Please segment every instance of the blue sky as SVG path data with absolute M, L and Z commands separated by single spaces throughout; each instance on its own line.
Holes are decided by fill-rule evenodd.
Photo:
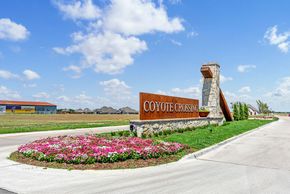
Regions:
M 153 1 L 147 0 L 98 0 L 69 1 L 55 0 L 49 1 L 29 0 L 24 3 L 18 0 L 2 0 L 0 4 L 0 99 L 33 100 L 53 102 L 62 107 L 82 108 L 86 107 L 95 108 L 105 105 L 116 107 L 130 106 L 138 109 L 138 93 L 141 91 L 196 98 L 201 98 L 200 66 L 204 63 L 215 61 L 221 65 L 222 82 L 221 87 L 229 102 L 244 101 L 255 105 L 255 99 L 265 100 L 272 109 L 279 111 L 290 111 L 290 67 L 289 60 L 290 22 L 289 1 L 259 0 L 254 1 L 246 0 L 241 1 L 211 0 L 204 1 L 174 0 Z

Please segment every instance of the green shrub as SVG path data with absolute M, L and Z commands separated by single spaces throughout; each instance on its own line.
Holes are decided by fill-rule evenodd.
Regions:
M 137 137 L 137 131 L 135 130 L 133 131 L 129 131 L 130 135 L 128 136 L 133 137 Z
M 249 111 L 247 103 L 246 105 L 245 103 L 243 108 L 244 112 L 244 119 L 246 119 L 247 120 L 249 116 Z
M 234 120 L 238 121 L 239 119 L 240 121 L 240 117 L 238 105 L 236 102 L 233 106 L 233 114 Z
M 239 103 L 239 108 L 240 120 L 244 120 L 245 118 L 245 113 L 244 115 L 245 111 L 244 113 L 244 107 L 242 103 Z
M 118 131 L 118 135 L 121 136 L 123 136 L 124 132 L 125 131 Z
M 111 134 L 111 136 L 116 136 L 116 132 L 112 131 Z
M 130 136 L 130 132 L 128 131 L 124 131 L 123 134 L 123 136 L 128 137 Z
M 145 139 L 146 137 L 147 139 L 147 135 L 144 133 L 142 133 L 141 136 L 141 138 Z

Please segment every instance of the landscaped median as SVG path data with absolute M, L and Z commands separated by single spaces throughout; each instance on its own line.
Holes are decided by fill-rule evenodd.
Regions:
M 273 121 L 274 120 L 245 120 L 226 123 L 221 126 L 210 126 L 198 128 L 191 128 L 153 134 L 148 137 L 141 138 L 135 137 L 125 137 L 129 133 L 117 133 L 98 135 L 76 136 L 67 136 L 53 137 L 37 140 L 19 147 L 17 151 L 11 154 L 10 158 L 19 162 L 38 166 L 58 168 L 75 169 L 105 169 L 128 168 L 135 168 L 156 165 L 176 161 L 185 155 L 220 142 L 234 136 L 258 127 Z

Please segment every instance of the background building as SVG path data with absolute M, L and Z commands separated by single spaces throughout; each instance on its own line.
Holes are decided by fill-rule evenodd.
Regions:
M 254 115 L 258 115 L 261 113 L 257 110 L 259 109 L 257 109 L 253 106 L 249 104 L 248 105 L 249 115 L 252 115 L 250 116 Z
M 19 101 L 6 101 L 0 100 L 0 113 L 16 113 L 39 114 L 55 114 L 57 110 L 57 106 L 53 104 L 45 102 L 39 102 Z

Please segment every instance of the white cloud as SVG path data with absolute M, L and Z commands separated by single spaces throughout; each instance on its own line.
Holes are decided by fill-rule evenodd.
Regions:
M 192 98 L 201 98 L 201 86 L 189 86 L 191 87 L 183 88 L 178 88 L 178 87 L 170 89 L 169 91 L 165 91 L 159 90 L 156 92 L 157 94 L 166 95 L 176 96 Z
M 75 65 L 71 65 L 62 69 L 65 71 L 73 71 L 74 73 L 74 75 L 70 76 L 75 79 L 76 79 L 81 77 L 82 69 L 81 67 Z
M 122 72 L 123 69 L 134 62 L 133 55 L 141 53 L 147 49 L 146 42 L 142 41 L 135 37 L 124 37 L 118 34 L 107 32 L 104 34 L 96 34 L 81 35 L 75 40 L 76 44 L 63 49 L 62 53 L 81 53 L 84 57 L 83 61 L 83 65 L 81 68 L 93 67 L 96 72 L 108 73 L 109 74 L 114 74 Z
M 91 104 L 93 100 L 93 98 L 87 95 L 83 92 L 83 93 L 80 94 L 75 97 L 75 99 L 76 101 L 88 104 Z
M 231 81 L 234 79 L 231 77 L 226 77 L 221 74 L 220 77 L 220 82 L 223 83 L 228 82 L 226 81 Z
M 180 88 L 175 88 L 171 89 L 171 93 L 175 94 L 179 94 L 182 95 L 182 94 L 195 96 L 201 92 L 199 87 L 196 87 L 192 86 L 194 87 L 182 88 L 184 89 Z
M 238 92 L 243 93 L 247 93 L 251 92 L 251 88 L 249 86 L 245 86 L 241 88 L 240 88 Z
M 166 92 L 162 90 L 159 90 L 155 93 L 157 94 L 164 95 L 168 95 L 167 92 Z
M 287 42 L 283 42 L 278 45 L 278 47 L 283 53 L 287 53 L 289 49 L 289 41 Z
M 70 46 L 64 48 L 58 47 L 53 48 L 54 51 L 60 54 L 65 54 L 67 55 L 76 53 L 81 54 L 82 58 L 80 68 L 92 68 L 97 72 L 109 74 L 114 74 L 122 72 L 127 66 L 134 63 L 134 56 L 147 50 L 147 43 L 136 36 L 157 32 L 172 33 L 184 30 L 181 19 L 176 17 L 170 18 L 161 0 L 158 5 L 155 1 L 149 0 L 111 0 L 99 11 L 100 15 L 95 17 L 93 21 L 89 22 L 86 33 L 78 32 L 72 34 L 72 38 L 74 43 Z M 79 7 L 81 4 L 77 0 Z M 66 13 L 62 8 L 60 10 Z
M 33 95 L 34 98 L 50 98 L 50 95 L 45 92 L 40 92 L 38 93 Z
M 121 0 L 111 0 L 111 6 L 110 4 L 103 20 L 104 24 L 104 28 L 111 31 L 128 35 L 139 35 L 147 33 L 159 32 L 171 33 L 180 31 L 184 30 L 181 19 L 176 17 L 172 18 L 169 18 L 165 9 L 162 3 L 158 6 L 151 0 Z
M 40 77 L 41 76 L 37 73 L 29 69 L 27 69 L 23 71 L 23 73 L 26 79 L 29 80 L 39 79 Z
M 239 102 L 250 103 L 250 105 L 253 101 L 253 98 L 249 95 L 248 94 L 244 94 L 238 95 L 234 93 L 229 91 L 227 91 L 223 92 L 223 93 L 227 101 L 228 105 L 232 104 L 231 103 Z
M 68 51 L 67 53 L 66 49 L 58 47 L 54 47 L 53 49 L 56 53 L 64 55 L 68 54 Z
M 197 32 L 193 31 L 187 33 L 187 37 L 190 38 L 195 37 L 199 35 Z
M 71 3 L 64 4 L 62 1 L 56 0 L 54 2 L 61 12 L 62 11 L 64 14 L 65 18 L 69 18 L 75 20 L 79 19 L 90 20 L 96 19 L 100 17 L 101 15 L 101 11 L 97 6 L 93 4 L 92 0 L 84 0 L 74 1 Z
M 106 94 L 107 95 L 113 98 L 121 100 L 122 99 L 130 99 L 131 97 L 131 90 L 130 88 L 125 82 L 118 79 L 113 79 L 109 80 L 100 82 L 100 85 L 102 85 Z
M 17 91 L 11 90 L 6 87 L 2 85 L 0 85 L 0 99 L 6 99 L 8 100 L 13 99 L 17 99 L 21 98 L 20 94 Z
M 19 78 L 18 75 L 17 75 L 5 70 L 0 70 L 0 78 L 7 79 L 12 79 Z
M 282 78 L 279 82 L 278 85 L 275 90 L 270 92 L 266 94 L 266 96 L 271 97 L 280 97 L 288 99 L 290 95 L 290 77 L 286 77 Z
M 37 87 L 37 84 L 33 83 L 31 84 L 23 84 L 23 87 L 28 88 L 33 88 Z
M 171 43 L 177 46 L 182 46 L 182 43 L 173 39 L 169 40 L 171 41 Z
M 251 69 L 255 69 L 256 67 L 256 65 L 239 65 L 237 69 L 238 71 L 242 73 L 250 71 Z
M 15 74 L 9 71 L 5 70 L 0 70 L 0 78 L 9 80 L 10 79 L 16 79 L 24 81 L 25 80 L 31 80 L 38 79 L 40 78 L 39 74 L 29 69 L 27 69 L 23 71 L 23 76 L 24 76 L 23 78 L 17 74 Z M 31 87 L 31 85 L 24 84 L 24 87 Z M 34 87 L 33 85 L 32 87 Z
M 73 71 L 78 74 L 79 74 L 83 71 L 82 70 L 79 66 L 71 65 L 69 66 L 64 68 L 63 70 L 66 71 Z
M 23 25 L 19 24 L 16 23 L 12 21 L 8 18 L 4 18 L 0 19 L 0 39 L 10 40 L 15 41 L 23 40 L 27 38 L 29 35 L 29 31 Z
M 223 92 L 224 96 L 225 94 L 226 99 L 233 99 L 237 98 L 237 95 L 235 93 L 227 91 Z
M 178 4 L 182 3 L 182 0 L 169 0 L 170 3 L 176 5 L 174 4 Z
M 267 40 L 270 45 L 274 45 L 278 47 L 282 53 L 287 53 L 289 49 L 289 41 L 290 31 L 289 31 L 282 33 L 278 34 L 278 29 L 277 25 L 269 28 L 268 28 L 264 36 L 264 39 Z
M 69 102 L 70 100 L 70 98 L 64 95 L 57 97 L 57 99 L 62 101 L 65 102 Z
M 266 95 L 262 96 L 265 99 L 261 99 L 269 103 L 270 108 L 275 110 L 276 111 L 289 111 L 290 101 L 290 97 L 289 99 L 290 93 L 290 77 L 288 76 L 289 77 L 284 77 L 278 80 L 277 84 L 274 89 L 270 89 L 271 91 L 264 94 Z
M 63 95 L 56 97 L 56 99 L 55 101 L 59 108 L 88 108 L 93 109 L 98 108 L 102 106 L 111 106 L 112 104 L 112 102 L 106 98 L 100 97 L 93 97 L 88 95 L 84 92 L 82 92 L 82 93 L 76 96 L 71 97 Z

